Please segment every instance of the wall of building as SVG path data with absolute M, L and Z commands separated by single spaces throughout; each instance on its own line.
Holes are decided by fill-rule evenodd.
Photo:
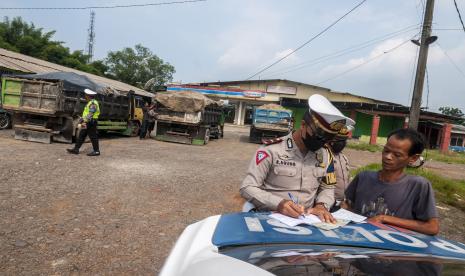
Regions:
M 265 80 L 261 81 L 252 81 L 223 83 L 218 87 L 233 88 L 238 88 L 246 90 L 256 90 L 267 91 L 268 86 L 296 87 L 296 95 L 288 94 L 272 93 L 268 92 L 265 98 L 266 101 L 278 101 L 282 97 L 302 99 L 306 99 L 314 94 L 320 94 L 326 97 L 331 101 L 336 102 L 352 102 L 377 103 L 374 100 L 345 93 L 334 92 L 326 88 L 284 80 Z
M 368 142 L 371 134 L 372 126 L 373 115 L 368 114 L 359 112 L 356 112 L 356 124 L 355 129 L 353 133 L 353 137 L 362 139 L 364 141 Z M 380 118 L 380 122 L 378 134 L 378 143 L 384 143 L 388 134 L 392 131 L 399 128 L 403 128 L 404 119 L 401 117 L 397 117 L 381 115 Z M 300 128 L 301 122 L 303 118 L 304 114 L 307 109 L 302 107 L 286 107 L 287 109 L 292 110 L 295 121 L 295 127 L 296 129 Z M 343 114 L 350 117 L 350 111 L 344 111 Z

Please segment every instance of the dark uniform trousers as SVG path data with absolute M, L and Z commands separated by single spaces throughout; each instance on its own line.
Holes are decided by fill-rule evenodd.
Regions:
M 75 145 L 75 149 L 79 150 L 85 140 L 86 136 L 88 135 L 91 141 L 93 147 L 93 151 L 95 152 L 99 152 L 99 144 L 97 130 L 97 120 L 93 119 L 91 119 L 86 125 L 88 126 L 80 131 L 78 139 Z
M 139 136 L 141 139 L 146 137 L 147 132 L 148 130 L 149 124 L 150 124 L 148 120 L 144 119 L 142 122 L 142 124 L 140 130 Z

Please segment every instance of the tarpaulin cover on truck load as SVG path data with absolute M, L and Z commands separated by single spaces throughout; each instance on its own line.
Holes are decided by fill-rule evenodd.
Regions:
M 289 111 L 289 110 L 277 104 L 267 104 L 257 107 L 260 109 L 272 110 L 276 110 Z
M 204 108 L 211 105 L 215 105 L 220 106 L 221 102 L 216 101 L 212 100 L 200 93 L 191 91 L 183 91 L 179 92 L 173 91 L 159 93 L 155 96 L 155 100 L 167 108 L 177 112 L 196 112 L 204 110 Z
M 13 75 L 12 77 L 27 79 L 40 80 L 47 80 L 62 81 L 64 86 L 64 90 L 83 91 L 87 88 L 102 94 L 106 94 L 119 93 L 110 87 L 106 87 L 93 81 L 86 76 L 82 75 L 72 72 L 53 72 L 51 73 L 38 74 L 18 75 Z

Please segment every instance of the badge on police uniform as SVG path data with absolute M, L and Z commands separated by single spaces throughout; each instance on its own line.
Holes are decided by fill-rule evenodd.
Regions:
M 293 142 L 291 138 L 288 138 L 287 141 L 287 147 L 288 149 L 292 149 L 293 147 Z
M 259 150 L 261 151 L 257 151 L 256 158 L 256 165 L 258 165 L 264 160 L 268 157 L 269 157 L 269 154 L 265 151 Z

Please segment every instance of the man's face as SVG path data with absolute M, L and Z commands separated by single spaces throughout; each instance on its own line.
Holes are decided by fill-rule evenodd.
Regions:
M 408 156 L 409 151 L 412 145 L 411 141 L 408 139 L 400 139 L 393 134 L 388 140 L 383 150 L 382 155 L 382 166 L 384 170 L 389 171 L 394 171 L 402 169 L 406 167 L 410 163 L 412 163 L 418 159 L 419 155 Z

